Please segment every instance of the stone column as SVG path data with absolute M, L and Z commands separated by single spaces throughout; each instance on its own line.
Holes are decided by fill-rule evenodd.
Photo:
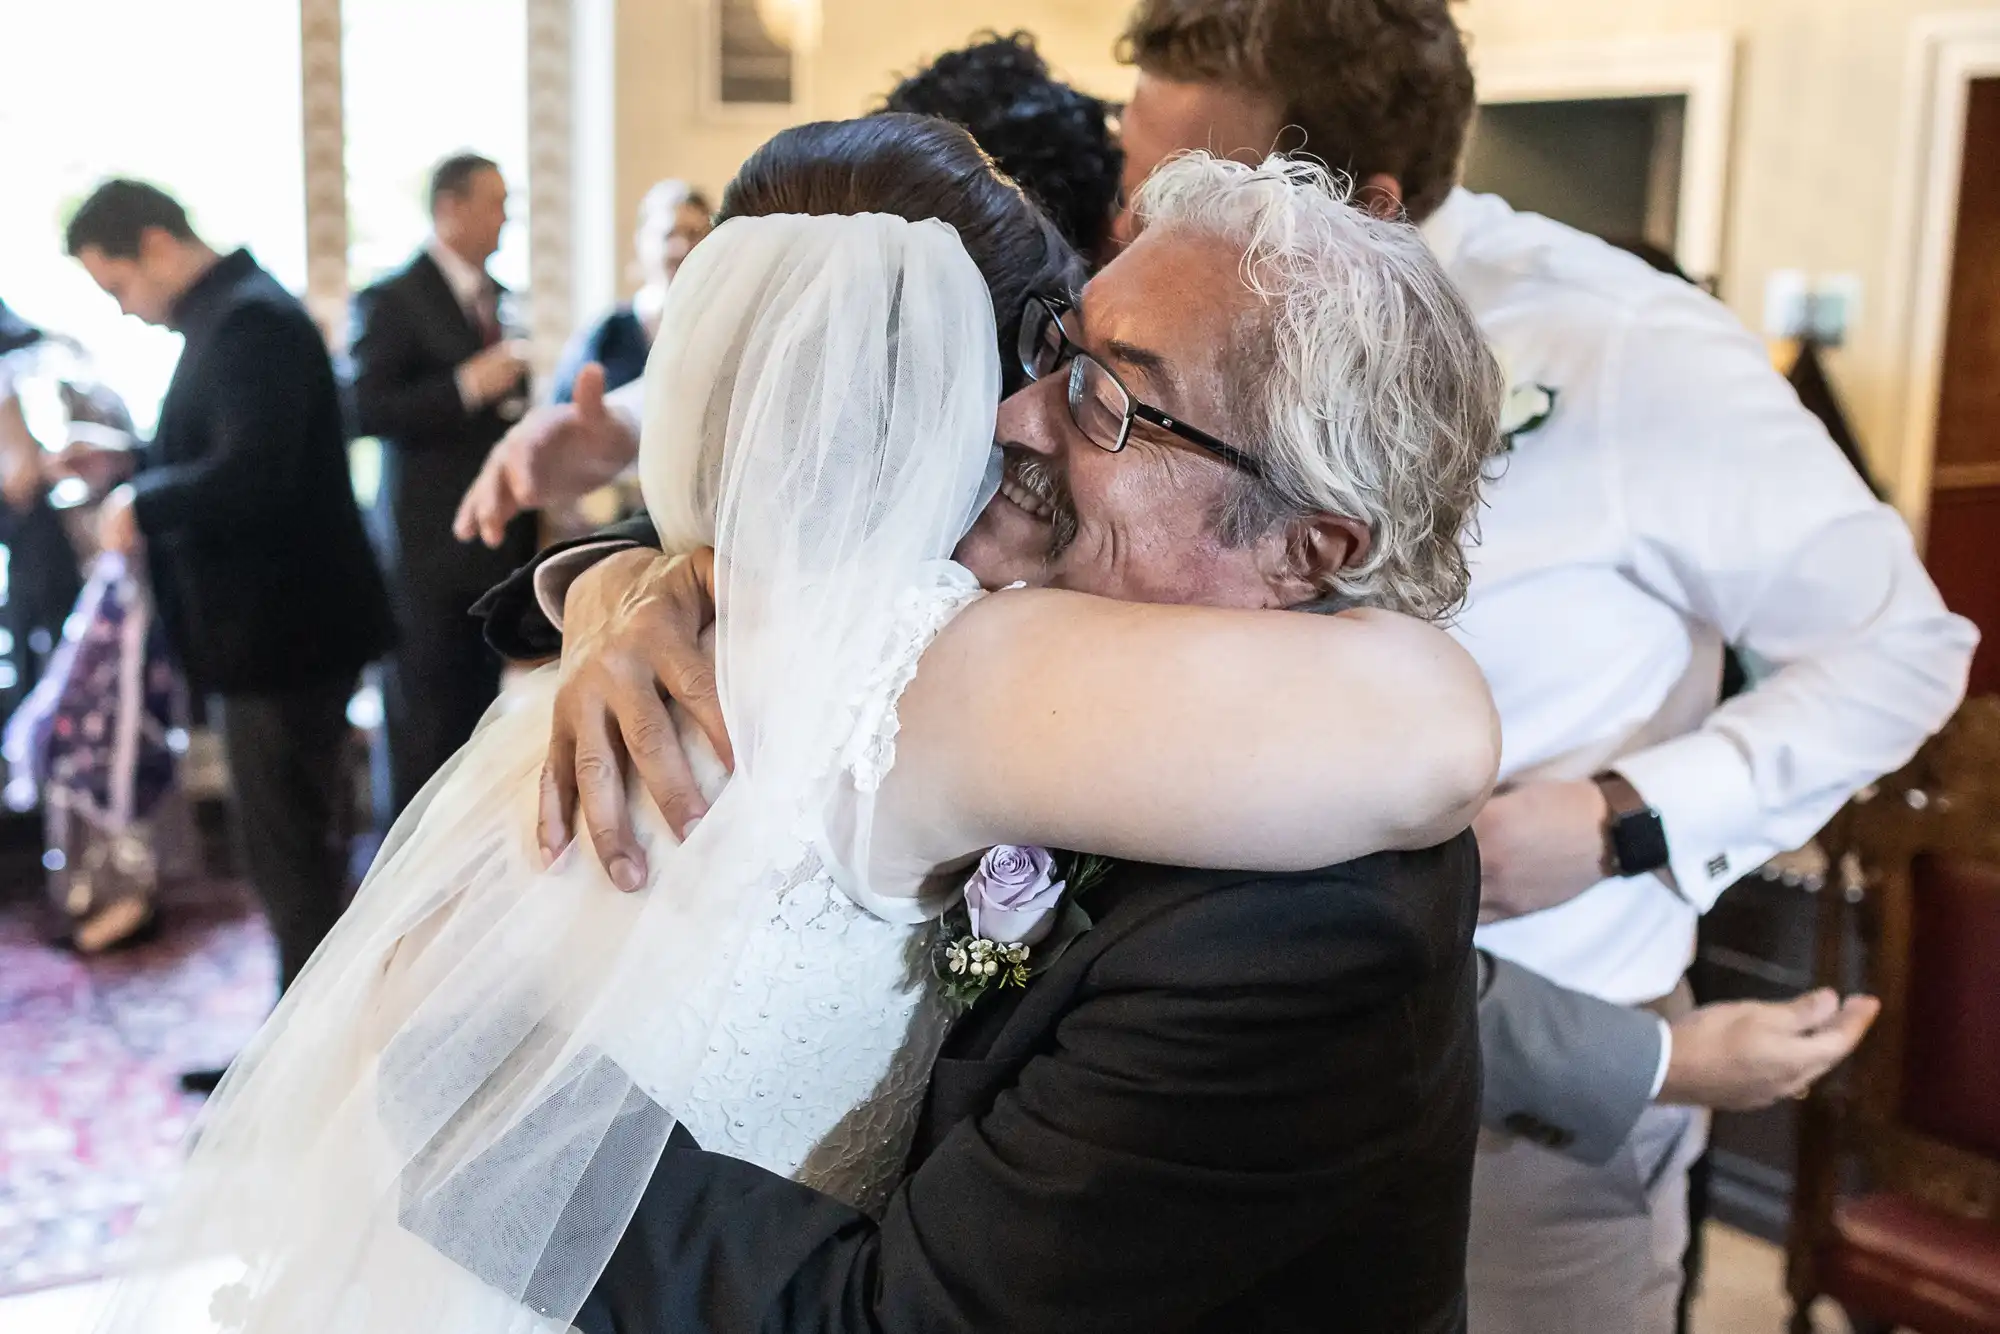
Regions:
M 348 238 L 345 183 L 341 0 L 301 0 L 301 71 L 307 272 L 306 303 L 336 352 L 344 350 L 347 332 Z

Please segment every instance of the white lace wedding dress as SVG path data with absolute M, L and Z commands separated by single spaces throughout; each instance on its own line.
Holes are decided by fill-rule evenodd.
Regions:
M 903 1163 L 945 1017 L 927 962 L 936 903 L 870 876 L 876 791 L 894 763 L 898 702 L 930 640 L 981 592 L 948 555 L 984 498 L 999 377 L 990 295 L 950 228 L 873 216 L 735 219 L 703 241 L 676 278 L 653 353 L 639 469 L 666 550 L 717 547 L 717 684 L 736 757 L 732 775 L 709 762 L 710 813 L 682 844 L 642 794 L 632 806 L 650 877 L 636 894 L 616 892 L 584 840 L 544 867 L 533 830 L 556 681 L 548 668 L 510 693 L 398 824 L 355 902 L 209 1104 L 181 1186 L 151 1222 L 144 1261 L 121 1285 L 103 1329 L 121 1334 L 157 1329 L 175 1304 L 206 1303 L 217 1327 L 253 1334 L 548 1334 L 565 1329 L 607 1261 L 676 1123 L 706 1148 L 753 1162 L 869 1210 L 881 1207 Z
M 939 1041 L 949 1019 L 928 962 L 935 905 L 918 902 L 919 921 L 910 923 L 906 911 L 885 919 L 854 901 L 812 852 L 778 874 L 784 885 L 750 936 L 680 1121 L 703 1147 L 764 1166 L 874 1214 L 901 1175 Z M 874 792 L 895 762 L 896 704 L 927 645 L 952 617 L 982 594 L 976 579 L 960 565 L 940 561 L 934 583 L 908 591 L 895 653 L 856 710 L 859 725 L 848 746 L 850 779 L 861 792 Z M 706 748 L 690 733 L 691 748 Z

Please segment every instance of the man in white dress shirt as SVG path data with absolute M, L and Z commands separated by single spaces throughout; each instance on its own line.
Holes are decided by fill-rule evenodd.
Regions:
M 1593 238 L 1454 185 L 1474 104 L 1472 76 L 1445 0 L 1144 0 L 1121 47 L 1141 73 L 1123 120 L 1128 192 L 1168 154 L 1193 147 L 1254 155 L 1275 147 L 1311 153 L 1347 170 L 1385 206 L 1400 200 L 1470 301 L 1517 389 L 1514 446 L 1488 492 L 1470 599 L 1456 632 L 1487 673 L 1503 719 L 1502 789 L 1477 821 L 1484 872 L 1482 947 L 1569 988 L 1673 1017 L 1683 1011 L 1698 918 L 1726 887 L 1776 853 L 1804 844 L 1851 793 L 1904 762 L 1960 702 L 1976 631 L 1944 608 L 1900 519 L 1871 495 L 1737 319 L 1714 299 Z M 1609 1164 L 1587 1165 L 1524 1136 L 1486 1135 L 1477 1161 L 1470 1261 L 1472 1334 L 1596 1334 L 1673 1329 L 1687 1233 L 1685 1173 L 1706 1142 L 1706 1112 L 1664 1104 L 1647 1110 Z M 1717 707 L 1724 644 L 1761 666 L 1754 689 Z

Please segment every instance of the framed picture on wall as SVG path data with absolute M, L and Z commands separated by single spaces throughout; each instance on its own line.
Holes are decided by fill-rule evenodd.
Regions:
M 817 39 L 820 14 L 819 0 L 697 0 L 702 15 L 703 113 L 706 119 L 726 121 L 767 121 L 787 123 L 802 115 L 809 104 L 810 55 Z

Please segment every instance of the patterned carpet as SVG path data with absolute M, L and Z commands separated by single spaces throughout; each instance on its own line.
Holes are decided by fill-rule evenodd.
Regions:
M 225 882 L 182 887 L 166 898 L 158 940 L 90 961 L 40 944 L 36 906 L 17 902 L 0 906 L 0 1295 L 95 1277 L 115 1267 L 140 1203 L 173 1177 L 181 1142 L 201 1101 L 179 1092 L 181 1070 L 222 1066 L 254 1032 L 274 1001 L 274 959 L 267 931 L 239 888 Z

